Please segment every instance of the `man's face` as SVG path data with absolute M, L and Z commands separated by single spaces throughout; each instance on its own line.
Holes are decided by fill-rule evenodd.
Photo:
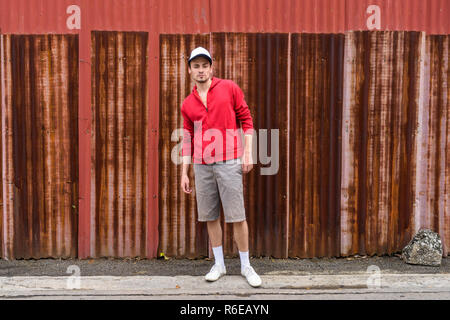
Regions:
M 202 57 L 197 57 L 191 61 L 190 66 L 188 69 L 188 71 L 194 81 L 201 83 L 204 83 L 208 81 L 212 76 L 212 66 L 208 60 L 206 58 Z

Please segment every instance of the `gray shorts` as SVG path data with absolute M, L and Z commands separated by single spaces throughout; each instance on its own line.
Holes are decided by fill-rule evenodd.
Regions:
M 226 223 L 238 222 L 246 220 L 243 195 L 242 170 L 240 158 L 209 164 L 194 164 L 195 185 L 198 215 L 198 221 L 213 221 L 219 218 L 220 212 L 220 199 L 222 202 L 225 220 Z

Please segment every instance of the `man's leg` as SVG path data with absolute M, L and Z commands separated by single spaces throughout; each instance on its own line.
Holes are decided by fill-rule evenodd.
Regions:
M 212 248 L 217 247 L 222 245 L 222 230 L 220 222 L 220 218 L 213 221 L 207 221 L 207 228 L 209 237 L 211 244 Z
M 249 258 L 248 237 L 248 225 L 245 219 L 244 221 L 233 223 L 233 229 L 234 239 L 237 245 L 239 253 L 241 264 L 241 274 L 250 264 Z
M 208 221 L 207 224 L 208 233 L 215 260 L 215 264 L 217 264 L 221 266 L 225 266 L 224 261 L 222 243 L 222 230 L 220 222 L 220 219 L 217 219 L 213 221 Z
M 210 272 L 206 275 L 205 279 L 209 281 L 215 281 L 219 279 L 219 278 L 226 273 L 226 270 L 224 262 L 222 243 L 222 229 L 220 224 L 220 220 L 219 218 L 213 221 L 207 221 L 207 227 L 208 233 L 210 240 L 215 261 L 215 263 Z
M 245 219 L 244 221 L 238 222 L 233 223 L 233 229 L 234 239 L 238 248 L 239 252 L 247 252 L 249 251 L 248 240 L 248 227 L 247 222 Z
M 218 164 L 214 167 L 214 171 L 217 178 L 218 186 L 224 211 L 225 223 L 233 223 L 233 229 L 234 239 L 238 247 L 241 261 L 241 274 L 246 277 L 249 284 L 256 287 L 261 285 L 261 279 L 250 265 L 249 259 L 248 228 L 245 212 L 243 192 L 242 169 L 241 164 L 234 159 L 224 163 Z
M 260 286 L 262 282 L 261 279 L 250 265 L 249 255 L 248 236 L 248 225 L 245 219 L 245 221 L 233 223 L 233 228 L 234 238 L 236 243 L 238 247 L 240 257 L 241 265 L 241 274 L 245 276 L 250 285 L 256 287 Z
M 220 201 L 218 189 L 212 166 L 199 164 L 194 164 L 196 196 L 198 213 L 198 221 L 207 221 L 207 227 L 213 250 L 215 259 L 215 263 L 208 274 L 204 277 L 208 281 L 217 281 L 226 271 L 224 264 L 223 253 L 221 244 L 222 242 L 222 232 L 220 222 Z

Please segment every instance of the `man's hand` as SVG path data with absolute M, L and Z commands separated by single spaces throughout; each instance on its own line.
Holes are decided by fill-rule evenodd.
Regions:
M 192 189 L 190 188 L 189 181 L 188 172 L 191 161 L 191 156 L 183 156 L 182 174 L 181 177 L 181 188 L 183 191 L 184 192 L 188 194 L 192 193 Z
M 243 173 L 247 173 L 251 171 L 253 167 L 253 162 L 251 153 L 247 152 L 245 152 L 243 158 L 242 169 Z
M 190 188 L 189 183 L 190 185 L 189 178 L 187 175 L 182 175 L 181 180 L 181 187 L 183 191 L 184 192 L 188 194 L 192 193 L 192 188 Z
M 244 154 L 242 160 L 243 160 L 242 165 L 242 169 L 243 173 L 247 173 L 251 171 L 253 167 L 252 150 L 252 135 L 246 133 L 245 138 L 245 147 Z

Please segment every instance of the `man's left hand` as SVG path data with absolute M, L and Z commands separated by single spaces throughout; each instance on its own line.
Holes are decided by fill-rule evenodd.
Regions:
M 253 161 L 251 155 L 247 154 L 245 154 L 243 158 L 242 169 L 243 173 L 247 173 L 251 171 L 253 167 Z

